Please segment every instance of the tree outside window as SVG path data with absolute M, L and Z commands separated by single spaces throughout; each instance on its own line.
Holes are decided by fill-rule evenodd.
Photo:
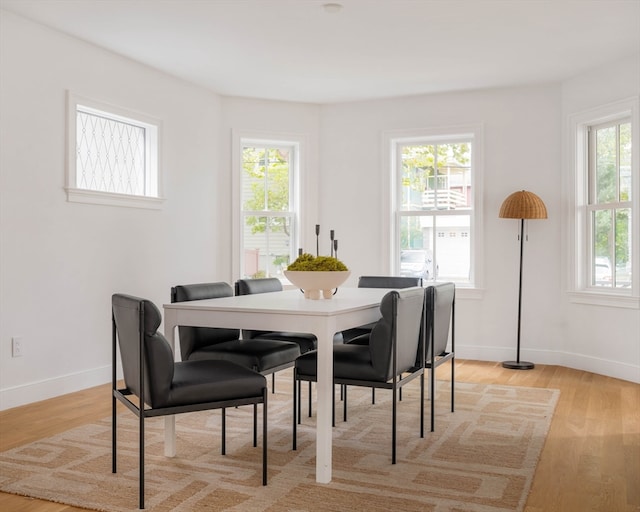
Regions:
M 292 259 L 292 250 L 295 233 L 295 218 L 293 191 L 293 180 L 295 164 L 295 145 L 266 145 L 248 142 L 243 144 L 242 151 L 241 199 L 242 209 L 242 278 L 279 277 Z
M 591 226 L 589 235 L 591 251 L 590 282 L 592 286 L 622 288 L 631 286 L 631 248 L 632 244 L 631 199 L 631 123 L 627 119 L 594 126 L 589 129 L 589 188 L 590 192 L 588 209 L 590 210 Z
M 470 283 L 471 255 L 471 219 L 472 201 L 471 168 L 472 144 L 471 140 L 430 142 L 421 141 L 398 145 L 399 163 L 399 190 L 397 246 L 400 275 L 420 276 L 427 281 L 444 279 L 460 283 Z

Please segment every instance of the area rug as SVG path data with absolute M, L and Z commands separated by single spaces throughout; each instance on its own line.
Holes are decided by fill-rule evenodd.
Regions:
M 502 512 L 523 510 L 560 391 L 556 390 L 466 383 L 455 383 L 455 413 L 449 412 L 450 395 L 449 382 L 437 382 L 435 432 L 429 432 L 428 402 L 425 409 L 426 437 L 419 438 L 419 384 L 406 386 L 398 410 L 398 464 L 391 465 L 391 393 L 379 391 L 372 406 L 370 389 L 349 388 L 348 422 L 342 422 L 342 403 L 336 405 L 337 422 L 334 429 L 333 478 L 330 484 L 315 483 L 314 417 L 304 416 L 298 431 L 298 451 L 291 451 L 291 382 L 285 376 L 277 380 L 276 394 L 269 394 L 268 486 L 261 486 L 261 448 L 252 447 L 252 409 L 248 407 L 227 410 L 227 455 L 220 454 L 220 410 L 194 413 L 177 416 L 177 457 L 167 459 L 163 454 L 163 418 L 146 421 L 146 509 L 153 511 L 299 512 L 308 511 L 365 511 Z M 110 417 L 36 442 L 0 453 L 0 490 L 90 509 L 111 512 L 135 510 L 138 505 L 137 418 L 126 410 L 119 415 L 118 474 L 111 474 L 111 426 Z

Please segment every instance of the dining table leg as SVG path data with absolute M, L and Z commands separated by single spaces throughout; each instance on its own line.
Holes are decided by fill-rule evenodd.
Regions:
M 325 322 L 321 322 L 315 333 L 318 340 L 317 397 L 316 453 L 316 482 L 321 483 L 330 483 L 332 476 L 332 425 L 333 387 L 333 338 L 335 331 L 335 325 L 332 319 L 325 319 Z
M 175 457 L 176 453 L 176 440 L 175 419 L 174 415 L 164 416 L 164 448 L 165 456 L 170 457 Z M 175 355 L 175 332 L 176 328 L 173 311 L 165 311 L 164 326 L 165 337 Z

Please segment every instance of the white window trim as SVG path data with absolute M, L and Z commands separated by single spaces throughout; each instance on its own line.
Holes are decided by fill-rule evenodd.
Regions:
M 305 216 L 300 205 L 306 204 L 303 198 L 303 191 L 305 191 L 305 174 L 308 144 L 306 135 L 297 133 L 280 133 L 239 129 L 232 129 L 232 199 L 231 203 L 232 211 L 232 274 L 234 281 L 242 276 L 241 268 L 243 247 L 242 246 L 241 184 L 242 170 L 242 145 L 247 141 L 259 144 L 291 145 L 296 147 L 296 162 L 292 188 L 293 192 L 293 209 L 295 213 L 296 227 L 291 241 L 292 247 L 301 246 L 302 240 L 301 232 Z
M 484 297 L 484 275 L 483 192 L 484 160 L 484 124 L 473 124 L 394 131 L 386 131 L 382 133 L 382 190 L 387 192 L 382 194 L 382 208 L 387 221 L 382 223 L 381 238 L 389 250 L 383 253 L 383 266 L 393 272 L 395 259 L 394 242 L 396 228 L 396 218 L 395 214 L 397 195 L 397 186 L 393 170 L 397 160 L 396 147 L 398 142 L 421 142 L 426 138 L 433 142 L 444 141 L 462 137 L 473 138 L 472 164 L 473 172 L 471 178 L 473 208 L 471 212 L 471 229 L 474 234 L 471 246 L 471 284 L 467 285 L 461 284 L 456 287 L 456 298 L 480 300 Z
M 586 167 L 588 160 L 588 127 L 625 117 L 631 117 L 632 135 L 632 224 L 636 234 L 640 225 L 640 146 L 639 138 L 640 126 L 640 99 L 636 96 L 567 116 L 567 157 L 566 166 L 568 207 L 566 220 L 568 239 L 565 268 L 567 294 L 570 302 L 584 304 L 635 309 L 640 309 L 640 236 L 635 236 L 632 240 L 632 289 L 601 289 L 589 286 L 587 261 L 590 253 L 586 232 L 588 222 L 586 205 L 588 200 L 588 171 Z
M 160 210 L 165 200 L 162 196 L 163 186 L 161 163 L 161 140 L 162 124 L 160 120 L 151 116 L 119 107 L 103 102 L 87 98 L 67 90 L 67 143 L 65 188 L 69 202 L 150 209 Z M 78 188 L 76 181 L 77 172 L 76 165 L 76 128 L 77 110 L 80 105 L 88 111 L 95 110 L 109 113 L 113 119 L 134 120 L 145 126 L 153 127 L 154 137 L 146 142 L 146 155 L 150 160 L 149 164 L 152 169 L 158 169 L 156 173 L 151 173 L 150 178 L 154 180 L 152 187 L 155 192 L 155 196 L 146 196 L 114 193 Z

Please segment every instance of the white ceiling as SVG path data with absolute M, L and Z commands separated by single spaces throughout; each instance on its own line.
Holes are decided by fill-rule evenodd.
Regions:
M 0 0 L 3 8 L 224 95 L 318 103 L 327 103 L 481 88 L 558 81 L 592 68 L 640 52 L 640 0 Z M 326 12 L 323 5 L 332 1 L 342 5 L 338 12 Z

